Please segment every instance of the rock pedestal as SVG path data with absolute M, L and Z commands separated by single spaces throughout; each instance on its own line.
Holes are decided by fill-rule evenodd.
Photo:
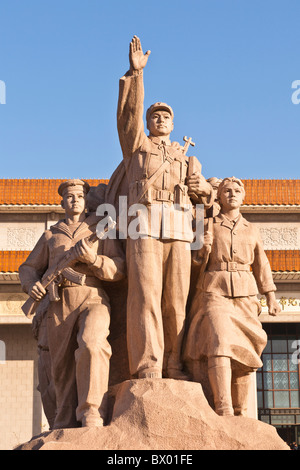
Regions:
M 160 450 L 289 450 L 288 446 L 279 436 L 274 427 L 252 418 L 236 417 L 222 417 L 217 415 L 209 405 L 203 393 L 201 385 L 197 383 L 164 379 L 127 380 L 117 386 L 112 416 L 110 424 L 101 428 L 80 428 L 56 430 L 44 433 L 17 448 L 19 450 Z

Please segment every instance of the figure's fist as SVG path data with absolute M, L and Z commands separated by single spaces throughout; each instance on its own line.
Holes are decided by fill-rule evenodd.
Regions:
M 269 315 L 273 316 L 277 316 L 281 311 L 281 308 L 279 304 L 276 299 L 275 294 L 274 292 L 269 292 L 265 294 L 268 308 L 268 311 Z
M 206 196 L 208 196 L 211 192 L 211 187 L 210 185 L 203 176 L 199 173 L 193 173 L 192 175 L 187 178 L 187 184 L 189 192 L 190 193 L 195 193 L 199 195 Z
M 32 297 L 34 300 L 39 301 L 47 294 L 47 292 L 40 282 L 38 281 L 34 284 L 33 284 L 28 293 L 30 297 Z
M 192 254 L 192 263 L 195 265 L 201 265 L 206 262 L 207 262 L 209 256 L 211 252 L 211 245 L 203 245 L 201 249 L 193 251 Z
M 75 247 L 75 251 L 77 256 L 77 260 L 84 263 L 92 265 L 93 264 L 94 264 L 97 258 L 97 254 L 92 247 L 90 247 L 84 239 L 83 239 L 76 243 Z
M 205 231 L 204 237 L 203 244 L 207 246 L 211 246 L 213 242 L 213 236 L 211 232 L 207 231 L 206 233 Z
M 268 303 L 268 311 L 269 315 L 273 316 L 277 316 L 281 311 L 281 308 L 277 301 L 270 301 L 272 302 Z
M 130 50 L 129 55 L 130 67 L 132 71 L 139 71 L 143 69 L 146 65 L 151 52 L 149 49 L 144 55 L 142 48 L 140 40 L 137 36 L 134 36 L 130 44 Z

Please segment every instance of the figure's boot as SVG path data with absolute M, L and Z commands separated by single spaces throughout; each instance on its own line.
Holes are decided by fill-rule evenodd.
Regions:
M 235 416 L 242 416 L 247 417 L 247 410 L 248 406 L 249 392 L 251 384 L 251 375 L 243 375 L 245 376 L 235 377 L 232 383 L 232 402 Z
M 162 373 L 160 369 L 160 368 L 155 367 L 149 368 L 151 367 L 140 370 L 138 373 L 138 378 L 141 379 L 145 379 L 143 378 L 149 379 L 162 378 Z
M 233 411 L 231 393 L 231 378 L 232 374 L 231 372 L 230 357 L 217 357 L 209 358 L 208 363 L 208 376 L 214 399 L 215 411 L 218 415 L 223 416 L 233 416 Z

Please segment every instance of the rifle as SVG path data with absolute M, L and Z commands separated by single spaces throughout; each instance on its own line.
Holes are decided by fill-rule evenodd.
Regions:
M 87 275 L 76 272 L 71 267 L 72 263 L 76 261 L 77 257 L 75 249 L 75 245 L 67 251 L 63 257 L 54 268 L 49 268 L 45 273 L 41 281 L 42 286 L 48 291 L 50 300 L 53 301 L 59 301 L 58 288 L 62 281 L 63 277 L 80 285 L 84 285 Z M 105 234 L 115 228 L 116 222 L 110 217 L 108 217 L 108 226 L 99 234 L 95 233 L 84 239 L 90 248 L 96 241 L 104 238 Z M 37 308 L 39 302 L 31 297 L 29 297 L 22 307 L 24 313 L 28 318 L 32 318 Z

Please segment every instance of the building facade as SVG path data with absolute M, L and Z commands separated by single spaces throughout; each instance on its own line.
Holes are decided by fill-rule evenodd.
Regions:
M 57 189 L 62 180 L 16 180 L 2 179 L 0 185 L 0 449 L 11 449 L 17 445 L 48 429 L 47 421 L 43 413 L 38 389 L 37 366 L 37 343 L 33 336 L 31 322 L 23 314 L 21 307 L 28 297 L 21 290 L 18 273 L 18 267 L 27 257 L 42 233 L 61 218 L 63 214 Z M 277 288 L 276 296 L 283 311 L 276 317 L 272 317 L 267 314 L 264 297 L 260 296 L 262 311 L 260 318 L 268 336 L 268 343 L 262 356 L 263 366 L 256 374 L 256 410 L 258 419 L 275 426 L 283 439 L 288 442 L 296 441 L 300 444 L 300 387 L 299 383 L 300 339 L 300 180 L 244 180 L 246 195 L 242 211 L 245 218 L 259 227 Z M 107 180 L 87 180 L 92 187 Z
M 300 311 L 300 180 L 250 180 L 245 182 L 246 190 L 246 197 L 243 213 L 244 217 L 258 226 L 263 240 L 265 249 L 271 265 L 273 276 L 277 289 L 276 296 L 281 306 L 282 312 L 276 317 L 268 316 L 264 297 L 260 298 L 263 310 L 260 319 L 268 336 L 268 343 L 262 355 L 263 367 L 256 373 L 257 391 L 257 403 L 258 419 L 275 426 L 280 436 L 288 443 L 295 441 L 300 444 L 300 402 L 299 387 L 300 333 L 299 329 Z

